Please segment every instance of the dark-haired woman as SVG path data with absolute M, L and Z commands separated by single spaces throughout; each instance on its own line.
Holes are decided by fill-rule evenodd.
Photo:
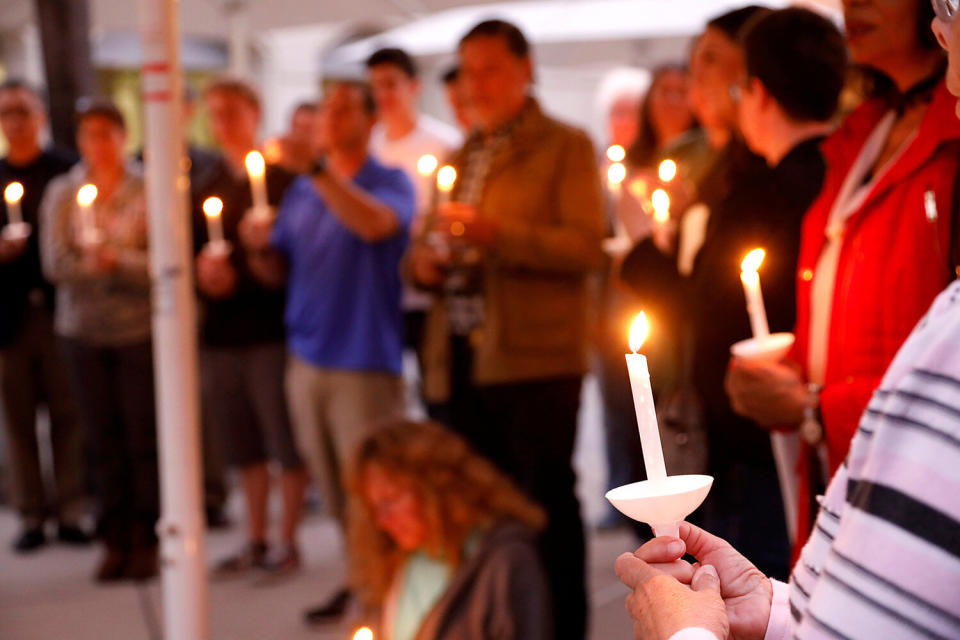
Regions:
M 807 447 L 801 476 L 810 491 L 801 489 L 799 550 L 806 536 L 816 482 L 833 474 L 846 456 L 857 423 L 894 354 L 935 297 L 954 276 L 949 257 L 951 226 L 960 144 L 960 123 L 952 116 L 956 105 L 944 82 L 946 61 L 929 28 L 934 15 L 929 0 L 844 0 L 846 38 L 853 59 L 874 75 L 874 95 L 853 112 L 823 147 L 828 167 L 823 190 L 805 218 L 797 277 L 797 323 L 793 365 L 737 366 L 731 373 L 728 384 L 736 410 L 762 424 L 798 427 Z

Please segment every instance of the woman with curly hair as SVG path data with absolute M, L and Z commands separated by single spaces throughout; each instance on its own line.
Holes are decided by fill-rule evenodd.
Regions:
M 352 581 L 367 608 L 380 621 L 377 640 L 512 639 L 538 640 L 553 637 L 548 586 L 535 544 L 535 535 L 546 523 L 545 513 L 524 496 L 499 470 L 472 450 L 460 436 L 436 424 L 401 421 L 388 424 L 359 445 L 345 480 L 352 500 L 348 529 Z

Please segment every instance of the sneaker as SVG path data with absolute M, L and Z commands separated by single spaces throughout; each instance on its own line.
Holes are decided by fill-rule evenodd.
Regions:
M 219 506 L 206 506 L 205 511 L 206 527 L 212 530 L 220 530 L 229 529 L 232 523 L 223 507 Z
M 30 527 L 23 530 L 13 543 L 13 548 L 16 553 L 27 553 L 35 551 L 46 544 L 46 537 L 42 527 Z
M 338 622 L 342 618 L 351 602 L 353 595 L 352 591 L 346 588 L 341 588 L 334 593 L 328 600 L 320 605 L 306 610 L 304 614 L 304 619 L 307 625 L 320 625 Z
M 71 545 L 82 546 L 88 546 L 92 541 L 92 537 L 80 527 L 75 525 L 70 525 L 62 524 L 58 526 L 57 537 L 60 542 Z
M 215 565 L 213 572 L 215 578 L 227 578 L 259 568 L 264 568 L 268 549 L 266 544 L 262 542 L 250 542 L 238 553 L 222 560 Z
M 282 544 L 275 547 L 267 556 L 262 567 L 266 573 L 257 579 L 255 586 L 269 586 L 285 579 L 298 572 L 301 567 L 301 561 L 298 549 L 290 544 Z

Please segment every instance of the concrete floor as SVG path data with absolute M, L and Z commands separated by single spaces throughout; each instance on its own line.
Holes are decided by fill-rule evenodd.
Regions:
M 77 550 L 53 544 L 27 557 L 12 554 L 8 544 L 17 531 L 17 520 L 9 509 L 0 509 L 0 639 L 14 640 L 159 640 L 162 601 L 158 581 L 143 585 L 95 586 L 90 578 L 98 559 L 98 549 Z M 319 601 L 343 581 L 344 566 L 339 535 L 331 520 L 317 515 L 308 518 L 300 535 L 305 569 L 284 581 L 264 586 L 251 577 L 210 584 L 210 637 L 215 640 L 263 640 L 338 639 L 346 637 L 340 629 L 310 630 L 301 623 L 302 608 Z M 616 579 L 612 565 L 618 554 L 637 546 L 631 535 L 623 531 L 591 533 L 589 537 L 589 586 L 592 610 L 590 640 L 629 640 L 633 630 L 624 610 L 625 588 Z M 596 522 L 607 509 L 602 496 L 606 475 L 596 387 L 589 378 L 585 390 L 575 462 L 580 477 L 579 490 L 587 520 Z M 210 562 L 234 550 L 243 541 L 242 528 L 237 525 L 225 532 L 212 532 L 207 539 Z M 239 503 L 235 495 L 230 508 L 239 520 Z

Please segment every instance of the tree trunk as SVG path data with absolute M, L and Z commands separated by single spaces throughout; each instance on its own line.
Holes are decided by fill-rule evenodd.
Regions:
M 49 104 L 50 123 L 53 140 L 56 144 L 70 148 L 76 148 L 74 115 L 77 100 L 93 92 L 94 82 L 89 35 L 89 12 L 87 0 L 34 0 L 41 39 Z

